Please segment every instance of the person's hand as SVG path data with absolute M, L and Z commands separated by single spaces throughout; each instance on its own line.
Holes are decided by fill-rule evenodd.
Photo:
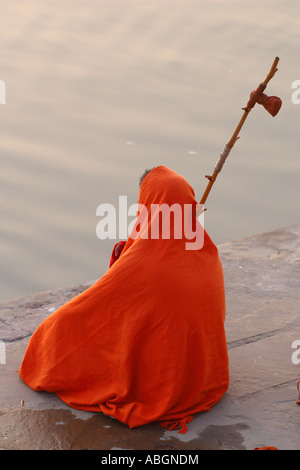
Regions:
M 119 257 L 123 249 L 123 245 L 120 241 L 120 243 L 118 243 L 116 247 L 115 246 L 115 250 L 114 253 L 117 258 Z

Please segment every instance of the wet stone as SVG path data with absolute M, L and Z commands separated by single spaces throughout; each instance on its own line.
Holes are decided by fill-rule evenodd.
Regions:
M 69 408 L 55 395 L 45 392 L 34 392 L 22 382 L 17 373 L 30 337 L 40 323 L 60 306 L 92 285 L 96 281 L 89 281 L 78 285 L 35 294 L 18 299 L 2 302 L 0 306 L 0 341 L 5 344 L 5 363 L 0 363 L 0 448 L 17 450 L 58 449 L 67 450 L 88 449 L 109 450 L 113 449 L 174 450 L 228 449 L 243 450 L 266 446 L 274 446 L 280 449 L 300 449 L 299 434 L 300 408 L 297 404 L 297 381 L 300 377 L 300 364 L 292 361 L 292 343 L 300 338 L 300 223 L 218 246 L 224 270 L 227 309 L 226 330 L 230 363 L 230 387 L 222 400 L 206 413 L 199 413 L 189 424 L 187 434 L 164 430 L 157 422 L 130 430 L 126 425 L 100 413 L 90 413 Z

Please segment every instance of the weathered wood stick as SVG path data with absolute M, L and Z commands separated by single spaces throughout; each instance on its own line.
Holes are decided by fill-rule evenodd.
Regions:
M 209 181 L 199 204 L 205 204 L 206 200 L 215 181 L 224 164 L 226 159 L 235 143 L 239 138 L 239 133 L 249 113 L 256 103 L 262 104 L 267 111 L 273 116 L 277 115 L 282 103 L 280 98 L 273 96 L 269 97 L 263 93 L 268 83 L 275 74 L 277 70 L 277 66 L 279 61 L 279 57 L 276 57 L 267 76 L 263 82 L 251 93 L 250 98 L 245 108 L 242 108 L 244 112 L 232 136 L 224 148 L 214 168 L 212 176 L 206 175 Z

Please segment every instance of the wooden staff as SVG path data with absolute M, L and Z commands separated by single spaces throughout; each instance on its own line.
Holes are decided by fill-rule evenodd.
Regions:
M 239 138 L 239 133 L 249 113 L 256 103 L 262 104 L 267 111 L 273 116 L 276 116 L 280 108 L 282 103 L 281 99 L 275 96 L 269 97 L 263 93 L 268 83 L 275 74 L 277 70 L 277 66 L 279 61 L 279 57 L 276 57 L 267 76 L 263 82 L 250 94 L 250 98 L 245 108 L 242 108 L 244 112 L 232 136 L 224 148 L 216 164 L 212 176 L 206 175 L 206 178 L 208 178 L 209 182 L 201 199 L 200 204 L 205 204 L 210 191 L 217 177 L 223 166 L 226 159 L 235 143 Z

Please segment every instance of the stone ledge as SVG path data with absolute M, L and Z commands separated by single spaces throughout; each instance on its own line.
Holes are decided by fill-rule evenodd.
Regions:
M 226 329 L 229 350 L 231 383 L 227 394 L 210 412 L 196 415 L 189 425 L 189 431 L 184 435 L 164 430 L 155 423 L 131 430 L 124 425 L 104 415 L 70 409 L 54 395 L 43 392 L 33 392 L 19 378 L 17 372 L 31 334 L 46 317 L 60 306 L 92 285 L 94 281 L 86 282 L 79 285 L 40 293 L 0 303 L 0 338 L 6 345 L 6 364 L 0 364 L 0 449 L 147 449 L 151 450 L 186 449 L 249 449 L 269 445 L 283 449 L 299 449 L 299 418 L 300 408 L 296 404 L 297 395 L 296 384 L 300 374 L 300 366 L 292 363 L 292 342 L 300 338 L 300 222 L 265 233 L 220 245 L 219 250 L 224 270 L 227 308 Z

